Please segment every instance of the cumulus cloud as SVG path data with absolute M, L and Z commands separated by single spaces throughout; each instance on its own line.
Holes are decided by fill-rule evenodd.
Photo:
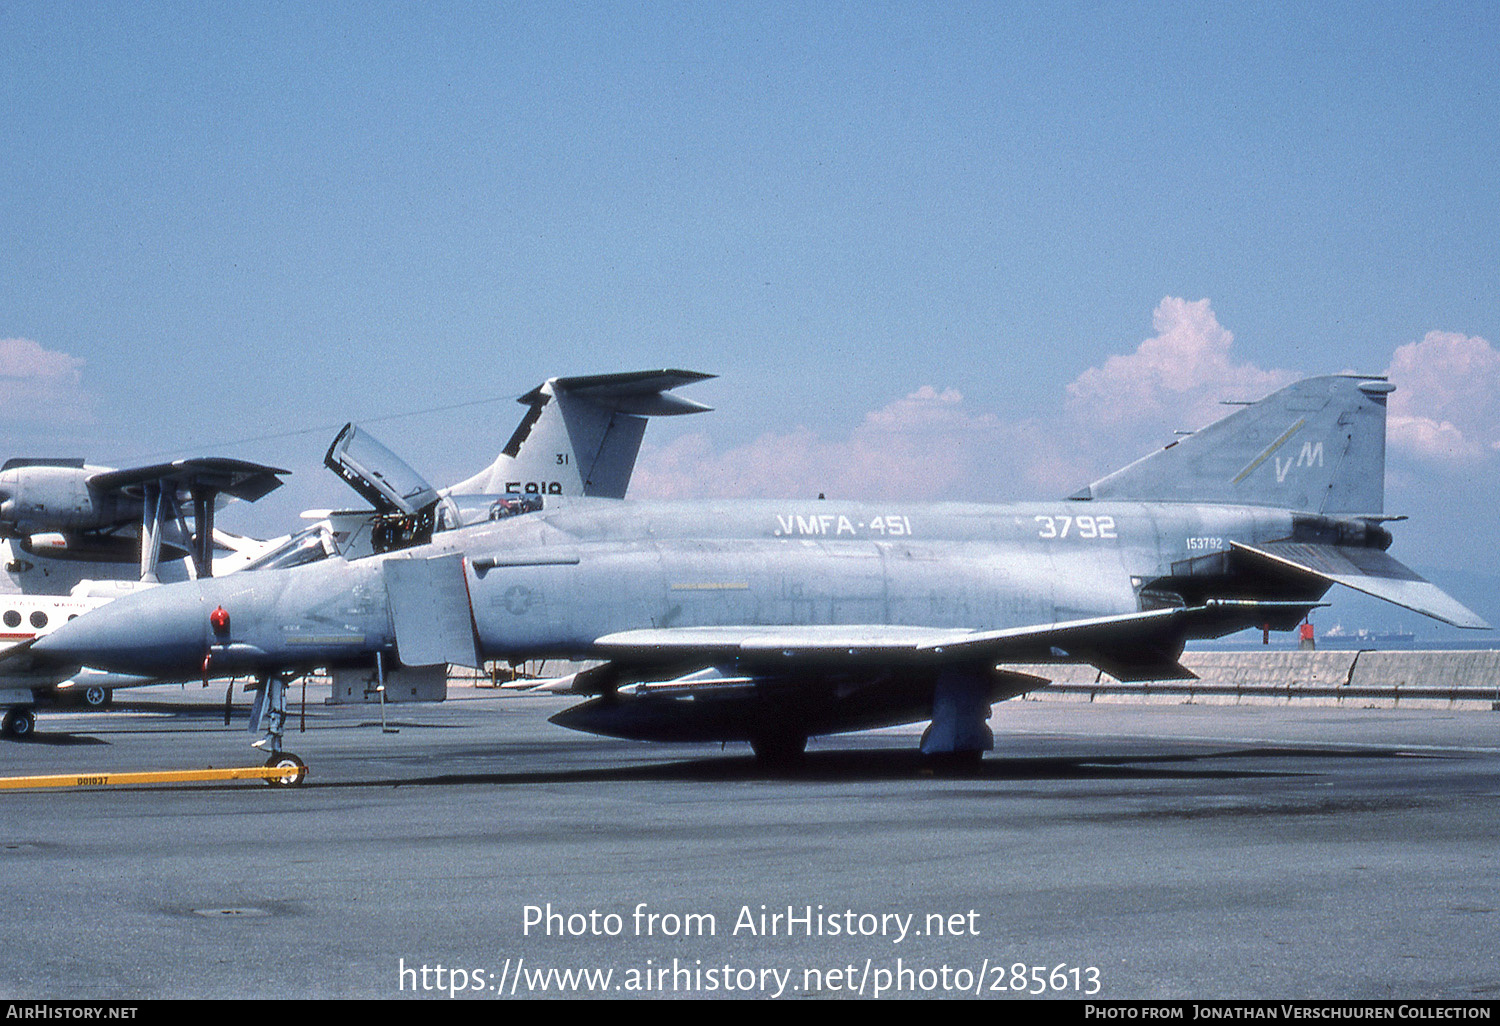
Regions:
M 48 350 L 32 340 L 23 338 L 0 339 L 0 420 L 14 424 L 27 424 L 43 426 L 73 426 L 92 423 L 94 418 L 94 399 L 83 387 L 81 373 L 84 361 L 65 353 Z
M 866 416 L 847 438 L 826 438 L 806 427 L 764 434 L 749 444 L 718 453 L 706 434 L 686 434 L 666 446 L 644 452 L 631 489 L 636 496 L 663 498 L 706 496 L 735 497 L 810 497 L 822 493 L 843 498 L 892 498 L 905 495 L 952 496 L 965 494 L 974 480 L 985 477 L 982 466 L 1024 429 L 1002 423 L 995 415 L 969 411 L 960 391 L 926 385 Z
M 1405 344 L 1395 351 L 1387 374 L 1398 387 L 1391 397 L 1388 420 L 1388 440 L 1393 450 L 1410 457 L 1451 467 L 1467 466 L 1500 452 L 1500 353 L 1486 339 L 1448 332 L 1429 331 L 1421 341 Z
M 1041 420 L 1012 421 L 972 407 L 956 389 L 927 384 L 871 413 L 844 438 L 829 438 L 805 426 L 766 434 L 745 445 L 720 452 L 704 433 L 682 436 L 667 446 L 643 450 L 631 494 L 646 497 L 788 497 L 891 498 L 915 494 L 925 498 L 996 499 L 1062 496 L 1152 450 L 1179 429 L 1196 430 L 1227 414 L 1222 399 L 1256 400 L 1314 370 L 1269 369 L 1235 356 L 1233 334 L 1219 323 L 1209 301 L 1165 297 L 1153 311 L 1153 334 L 1129 351 L 1083 371 L 1067 386 L 1056 413 Z M 1484 339 L 1436 331 L 1396 350 L 1388 374 L 1398 387 L 1391 400 L 1388 425 L 1391 450 L 1432 466 L 1461 467 L 1500 454 L 1500 353 Z
M 1297 378 L 1291 371 L 1262 369 L 1249 362 L 1235 362 L 1230 353 L 1234 335 L 1219 324 L 1207 298 L 1194 302 L 1166 296 L 1153 312 L 1154 336 L 1141 342 L 1133 353 L 1109 357 L 1102 366 L 1087 369 L 1067 386 L 1067 404 L 1070 415 L 1098 424 L 1156 425 L 1171 419 L 1174 428 L 1196 429 L 1225 414 L 1219 402 L 1226 398 L 1258 399 Z
M 1176 429 L 1196 429 L 1226 414 L 1223 398 L 1258 399 L 1299 376 L 1289 371 L 1264 369 L 1231 357 L 1233 335 L 1219 324 L 1207 299 L 1192 302 L 1167 296 L 1153 312 L 1154 335 L 1126 354 L 1084 371 L 1069 385 L 1056 413 L 1042 420 L 1006 420 L 992 413 L 973 410 L 957 389 L 925 385 L 871 413 L 845 438 L 828 438 L 806 427 L 763 435 L 749 444 L 720 453 L 706 434 L 688 434 L 663 447 L 643 450 L 631 494 L 644 497 L 811 497 L 821 492 L 842 498 L 887 498 L 916 494 L 925 498 L 996 499 L 1063 496 L 1161 444 Z

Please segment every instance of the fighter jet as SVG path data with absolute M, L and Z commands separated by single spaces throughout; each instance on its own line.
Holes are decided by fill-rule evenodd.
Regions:
M 218 672 L 260 675 L 256 714 L 274 758 L 296 759 L 280 750 L 286 681 L 317 666 L 393 667 L 563 656 L 601 661 L 567 683 L 585 701 L 552 717 L 563 726 L 619 737 L 669 741 L 748 741 L 764 760 L 794 759 L 812 736 L 930 719 L 920 749 L 933 756 L 969 763 L 994 746 L 987 723 L 992 703 L 1045 685 L 1046 680 L 1003 668 L 1007 663 L 1083 662 L 1126 680 L 1192 676 L 1178 660 L 1186 642 L 1252 628 L 1293 630 L 1336 582 L 1463 628 L 1487 627 L 1477 615 L 1393 559 L 1383 492 L 1387 379 L 1342 374 L 1297 382 L 1057 501 L 1017 504 L 818 501 L 637 502 L 543 495 L 541 507 L 435 534 L 425 543 L 356 560 L 332 559 L 270 575 L 243 575 L 164 586 L 88 612 L 35 643 L 34 654 L 125 672 L 167 676 L 195 671 L 207 657 Z
M 36 639 L 82 613 L 156 581 L 159 564 L 191 553 L 198 578 L 221 572 L 285 569 L 336 556 L 352 558 L 429 542 L 433 533 L 540 507 L 540 496 L 624 496 L 649 417 L 706 412 L 711 408 L 670 391 L 713 376 L 685 370 L 651 370 L 549 379 L 517 400 L 528 409 L 498 456 L 485 470 L 440 492 L 366 432 L 351 423 L 338 432 L 324 463 L 372 504 L 374 509 L 312 514 L 317 524 L 268 543 L 229 534 L 213 527 L 213 512 L 221 494 L 253 502 L 280 485 L 284 470 L 224 458 L 198 458 L 124 470 L 89 466 L 82 460 L 10 460 L 0 472 L 0 538 L 12 540 L 34 559 L 63 559 L 96 567 L 140 559 L 140 580 L 80 580 L 64 595 L 0 596 L 0 651 L 15 650 L 0 659 L 0 706 L 6 707 L 0 733 L 14 738 L 30 735 L 36 722 L 32 706 L 71 693 L 93 706 L 108 705 L 113 689 L 157 683 L 161 678 L 66 666 L 61 672 L 28 651 Z M 197 530 L 190 531 L 182 514 L 191 508 Z M 216 547 L 228 555 L 213 559 Z

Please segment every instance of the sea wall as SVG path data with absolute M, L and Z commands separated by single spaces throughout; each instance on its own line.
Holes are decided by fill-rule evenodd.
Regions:
M 1198 679 L 1123 683 L 1089 666 L 1065 664 L 1028 664 L 1012 668 L 1053 680 L 1052 686 L 1032 693 L 1027 697 L 1099 701 L 1262 701 L 1334 704 L 1353 702 L 1369 705 L 1436 704 L 1467 708 L 1500 709 L 1500 650 L 1434 651 L 1306 651 L 1187 652 L 1180 660 Z

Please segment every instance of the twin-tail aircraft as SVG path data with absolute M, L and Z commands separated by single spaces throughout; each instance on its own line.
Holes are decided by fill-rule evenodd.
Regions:
M 36 655 L 154 677 L 195 673 L 207 656 L 218 671 L 259 675 L 264 743 L 280 757 L 287 681 L 316 667 L 358 666 L 382 674 L 392 667 L 560 657 L 599 662 L 554 685 L 584 699 L 551 719 L 559 725 L 611 736 L 659 741 L 748 741 L 763 760 L 795 759 L 811 736 L 928 720 L 921 751 L 955 762 L 973 762 L 994 745 L 988 722 L 992 703 L 1044 686 L 1046 680 L 1004 668 L 1009 663 L 1083 662 L 1128 681 L 1192 676 L 1179 660 L 1186 642 L 1253 628 L 1292 630 L 1336 583 L 1465 628 L 1487 627 L 1478 616 L 1386 553 L 1393 540 L 1384 506 L 1386 404 L 1394 386 L 1382 377 L 1341 375 L 1303 379 L 1057 501 L 999 505 L 878 501 L 639 501 L 546 494 L 524 508 L 357 559 L 332 558 L 276 572 L 173 584 L 128 596 L 67 623 L 35 644 Z

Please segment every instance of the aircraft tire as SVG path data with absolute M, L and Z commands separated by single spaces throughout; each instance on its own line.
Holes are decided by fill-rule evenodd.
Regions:
M 295 766 L 298 772 L 293 777 L 268 778 L 267 783 L 274 787 L 288 787 L 299 786 L 305 780 L 306 772 L 306 764 L 297 756 L 287 752 L 283 752 L 270 757 L 266 763 L 266 767 L 284 767 Z
M 35 714 L 29 707 L 19 706 L 7 710 L 0 726 L 0 731 L 7 737 L 19 740 L 29 739 L 35 733 Z
M 789 766 L 799 764 L 803 758 L 808 739 L 806 735 L 793 734 L 768 734 L 752 739 L 751 744 L 757 759 L 763 766 Z
M 92 686 L 85 689 L 83 693 L 84 704 L 91 708 L 101 709 L 109 707 L 112 703 L 113 694 L 111 689 L 101 686 Z
M 954 752 L 947 752 L 928 755 L 925 760 L 933 771 L 945 775 L 960 776 L 976 774 L 982 768 L 984 752 L 976 749 Z

